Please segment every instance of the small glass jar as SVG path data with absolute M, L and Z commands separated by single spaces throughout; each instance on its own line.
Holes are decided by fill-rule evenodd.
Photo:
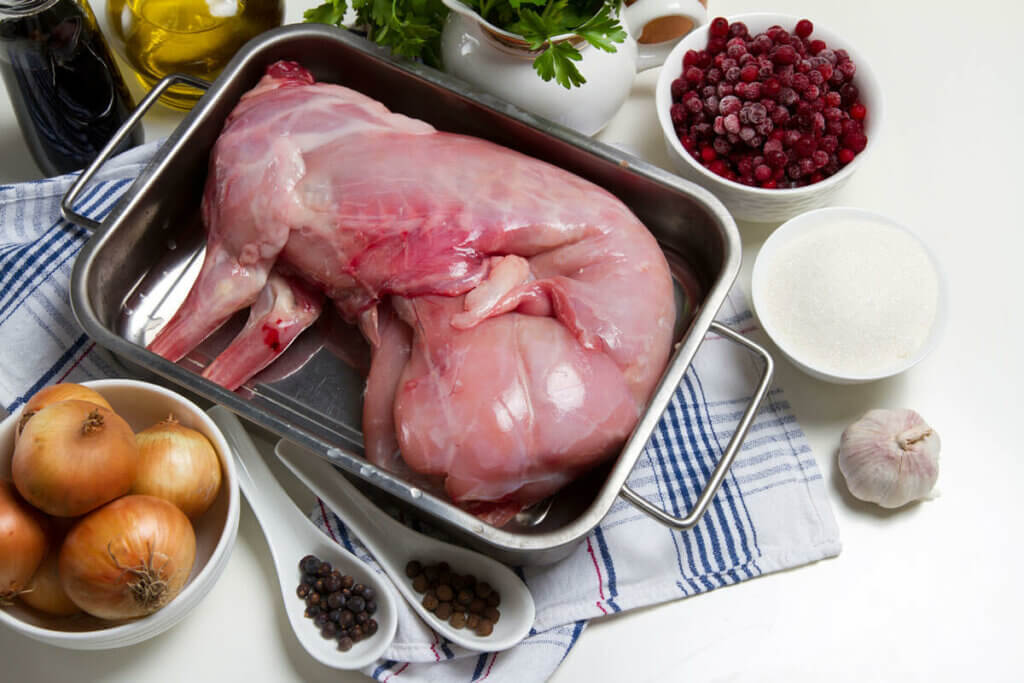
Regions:
M 0 70 L 22 133 L 37 164 L 45 175 L 57 175 L 81 169 L 92 161 L 134 109 L 134 104 L 88 4 L 83 0 L 0 0 Z M 142 143 L 144 133 L 138 127 L 117 151 L 122 151 Z
M 282 23 L 284 14 L 284 0 L 107 0 L 107 17 L 113 33 L 120 39 L 124 57 L 147 89 L 171 73 L 184 73 L 209 81 L 216 78 L 236 52 L 251 38 Z M 177 109 L 189 110 L 203 92 L 188 85 L 175 85 L 161 98 L 161 102 Z

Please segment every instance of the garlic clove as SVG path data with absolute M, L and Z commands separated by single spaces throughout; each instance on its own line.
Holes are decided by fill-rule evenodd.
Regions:
M 937 481 L 940 444 L 939 434 L 928 426 L 917 412 L 907 409 L 894 410 L 876 409 L 868 412 L 844 431 L 840 444 L 838 464 L 850 491 L 856 498 L 888 508 L 900 507 L 912 501 L 927 497 Z

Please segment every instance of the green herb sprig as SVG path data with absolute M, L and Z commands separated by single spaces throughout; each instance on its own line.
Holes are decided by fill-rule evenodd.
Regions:
M 355 27 L 367 31 L 367 39 L 389 48 L 395 54 L 414 59 L 419 58 L 427 65 L 441 69 L 440 34 L 449 9 L 439 0 L 351 0 L 351 5 L 356 15 Z M 305 21 L 341 26 L 348 8 L 349 0 L 330 0 L 303 13 Z
M 617 17 L 618 0 L 460 0 L 492 24 L 522 37 L 533 51 L 539 52 L 532 65 L 543 81 L 553 80 L 567 89 L 585 84 L 586 80 L 575 64 L 583 58 L 578 48 L 570 41 L 552 41 L 554 37 L 571 33 L 604 52 L 616 53 L 615 43 L 623 43 L 627 35 Z M 396 54 L 419 59 L 431 66 L 441 69 L 440 34 L 448 10 L 440 0 L 350 0 L 357 16 L 356 26 L 366 29 L 368 39 L 388 47 Z M 330 0 L 304 13 L 305 21 L 341 25 L 348 7 L 349 0 Z

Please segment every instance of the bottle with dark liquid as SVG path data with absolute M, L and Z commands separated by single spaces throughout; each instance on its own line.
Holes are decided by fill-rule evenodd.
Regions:
M 98 27 L 94 14 L 85 0 L 0 0 L 0 69 L 23 135 L 37 164 L 45 175 L 57 175 L 81 169 L 90 163 L 126 119 L 135 105 Z M 142 143 L 142 130 L 138 127 L 117 152 Z

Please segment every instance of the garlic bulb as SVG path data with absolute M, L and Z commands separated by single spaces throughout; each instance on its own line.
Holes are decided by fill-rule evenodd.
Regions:
M 855 497 L 888 508 L 895 508 L 927 496 L 937 481 L 940 438 L 915 411 L 906 409 L 894 410 L 876 409 L 870 411 L 844 431 L 839 449 L 838 464 L 850 491 Z

